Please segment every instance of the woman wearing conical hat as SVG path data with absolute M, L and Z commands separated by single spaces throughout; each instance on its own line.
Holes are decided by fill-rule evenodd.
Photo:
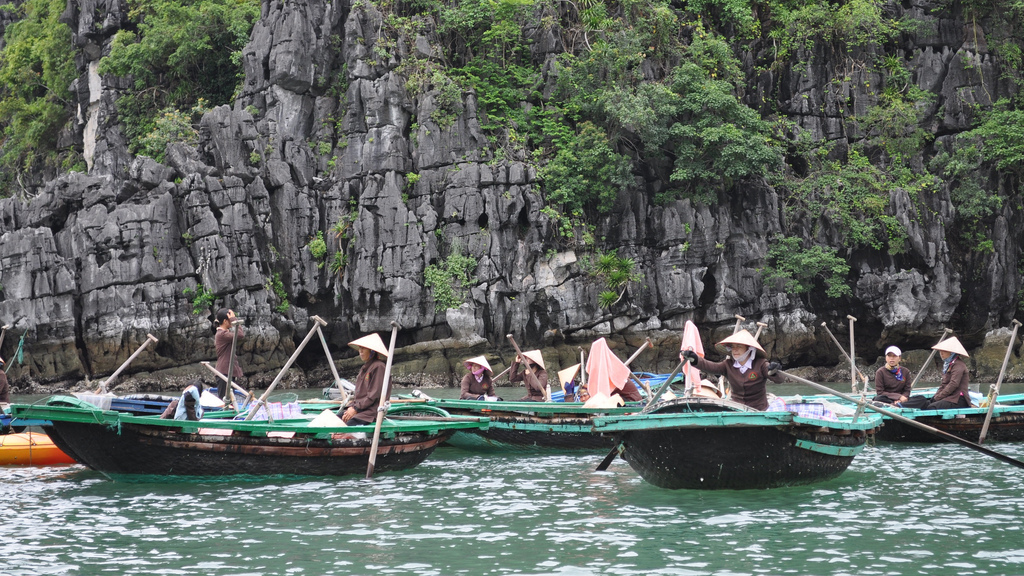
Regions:
M 728 352 L 728 356 L 723 362 L 712 362 L 700 357 L 692 349 L 680 352 L 681 359 L 693 364 L 700 370 L 710 373 L 724 375 L 731 386 L 731 399 L 735 401 L 758 410 L 766 410 L 768 406 L 766 383 L 769 379 L 777 383 L 783 381 L 783 377 L 776 375 L 781 366 L 776 362 L 768 362 L 764 357 L 764 350 L 747 330 L 740 330 L 719 342 Z
M 511 367 L 509 379 L 512 383 L 523 381 L 526 386 L 528 394 L 519 401 L 545 401 L 546 397 L 545 392 L 548 383 L 548 379 L 542 355 L 539 349 L 522 352 L 533 373 L 532 375 L 526 372 L 519 373 L 521 359 L 517 356 Z
M 378 334 L 373 333 L 348 343 L 357 350 L 364 363 L 357 376 L 355 384 L 355 390 L 341 416 L 342 420 L 349 425 L 369 424 L 375 421 L 384 381 L 385 363 L 388 353 L 388 349 Z
M 969 378 L 968 369 L 962 358 L 970 357 L 966 350 L 956 337 L 951 337 L 931 347 L 938 351 L 943 361 L 942 376 L 940 387 L 929 403 L 923 408 L 930 410 L 970 407 L 969 390 Z
M 461 382 L 461 392 L 460 399 L 467 400 L 483 400 L 485 396 L 494 396 L 494 392 L 491 375 L 493 371 L 484 356 L 480 356 L 468 359 L 464 363 L 469 373 L 465 375 Z

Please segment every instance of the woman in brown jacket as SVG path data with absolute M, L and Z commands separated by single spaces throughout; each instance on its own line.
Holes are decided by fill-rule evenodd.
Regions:
M 484 356 L 479 356 L 473 358 L 467 359 L 464 364 L 469 373 L 465 375 L 461 382 L 460 386 L 461 390 L 460 399 L 467 400 L 483 400 L 485 396 L 494 396 L 494 392 L 491 375 L 493 371 Z
M 378 334 L 373 333 L 348 343 L 358 351 L 360 358 L 364 363 L 357 376 L 355 384 L 355 389 L 341 415 L 342 420 L 349 425 L 371 424 L 375 422 L 377 410 L 383 390 L 385 366 L 385 361 L 388 356 L 388 349 Z
M 932 410 L 970 407 L 968 369 L 962 359 L 970 356 L 956 337 L 952 337 L 937 344 L 931 348 L 938 351 L 943 361 L 942 378 L 939 389 L 924 409 Z
M 222 374 L 227 375 L 229 369 L 232 341 L 236 338 L 240 341 L 244 336 L 240 323 L 234 334 L 231 329 L 237 319 L 233 310 L 222 307 L 216 314 L 214 323 L 215 339 L 215 346 L 217 354 L 216 370 Z M 244 373 L 240 365 L 237 347 L 236 349 L 232 381 L 244 387 L 243 379 Z M 223 399 L 227 392 L 227 382 L 221 379 L 217 391 L 218 396 Z
M 722 362 L 712 362 L 700 357 L 691 349 L 680 352 L 681 359 L 693 364 L 700 370 L 715 374 L 725 375 L 731 387 L 730 399 L 763 412 L 768 406 L 766 383 L 769 379 L 776 383 L 784 381 L 783 377 L 776 375 L 781 366 L 776 362 L 768 362 L 764 357 L 764 350 L 747 330 L 741 330 L 720 341 L 719 346 L 724 346 L 730 355 Z
M 526 372 L 520 373 L 519 370 L 521 359 L 517 356 L 512 365 L 509 378 L 512 383 L 523 381 L 527 389 L 527 395 L 519 401 L 537 401 L 542 402 L 546 400 L 545 390 L 547 389 L 548 378 L 540 349 L 522 352 L 533 373 L 532 375 Z
M 911 393 L 911 374 L 909 370 L 899 365 L 902 350 L 895 346 L 889 346 L 885 352 L 886 363 L 876 371 L 875 378 L 876 395 L 872 401 L 888 404 L 906 401 Z

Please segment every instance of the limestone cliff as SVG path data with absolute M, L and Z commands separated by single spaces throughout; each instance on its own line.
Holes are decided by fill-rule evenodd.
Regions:
M 119 0 L 69 0 L 64 19 L 72 27 L 80 77 L 71 88 L 78 116 L 74 131 L 89 171 L 65 173 L 36 189 L 0 201 L 0 320 L 13 326 L 2 348 L 7 357 L 25 332 L 26 363 L 11 368 L 12 378 L 53 381 L 108 375 L 152 332 L 161 342 L 133 364 L 133 370 L 155 371 L 193 365 L 214 356 L 207 314 L 228 305 L 247 321 L 241 359 L 250 373 L 279 369 L 311 326 L 310 315 L 324 317 L 331 346 L 341 356 L 347 341 L 368 331 L 388 332 L 393 319 L 401 323 L 398 378 L 407 382 L 444 382 L 462 357 L 499 348 L 508 361 L 505 334 L 512 333 L 523 346 L 545 347 L 567 364 L 580 344 L 602 335 L 633 345 L 652 334 L 661 348 L 640 358 L 644 369 L 669 370 L 684 321 L 694 319 L 709 340 L 731 329 L 735 313 L 768 324 L 763 338 L 772 354 L 790 365 L 834 365 L 839 357 L 820 325 L 845 333 L 846 315 L 857 316 L 858 352 L 868 364 L 894 341 L 906 349 L 927 348 L 944 326 L 953 327 L 969 347 L 978 347 L 1013 318 L 1020 300 L 1021 209 L 1017 200 L 1005 202 L 993 219 L 992 251 L 979 252 L 950 241 L 948 224 L 957 210 L 948 181 L 927 193 L 894 188 L 884 209 L 906 232 L 906 246 L 899 254 L 865 247 L 846 251 L 852 295 L 839 299 L 789 292 L 762 277 L 772 239 L 785 233 L 843 246 L 843 229 L 823 215 L 787 213 L 785 188 L 761 178 L 735 183 L 710 205 L 685 199 L 656 204 L 654 197 L 668 182 L 666 169 L 653 163 L 634 170 L 635 185 L 616 199 L 614 211 L 593 221 L 595 242 L 635 261 L 643 280 L 629 284 L 624 298 L 608 309 L 598 306 L 603 284 L 588 271 L 586 249 L 561 242 L 548 215 L 538 165 L 525 156 L 494 154 L 501 144 L 487 134 L 477 93 L 465 90 L 450 124 L 434 121 L 439 88 L 412 93 L 399 65 L 408 57 L 443 60 L 435 34 L 389 38 L 384 14 L 371 3 L 317 0 L 266 0 L 243 56 L 244 80 L 233 104 L 218 106 L 201 117 L 198 146 L 170 145 L 164 163 L 130 154 L 115 104 L 124 79 L 98 75 L 96 63 L 108 52 L 114 33 L 129 23 L 127 5 Z M 919 126 L 932 136 L 918 163 L 973 126 L 975 113 L 1016 92 L 985 40 L 999 15 L 969 22 L 955 5 L 944 10 L 924 1 L 886 5 L 887 11 L 918 23 L 914 30 L 850 63 L 896 53 L 912 63 L 911 82 L 928 95 Z M 814 143 L 832 142 L 837 155 L 868 136 L 851 121 L 878 101 L 878 71 L 848 65 L 823 42 L 799 49 L 785 67 L 756 66 L 773 47 L 766 40 L 737 45 L 749 81 L 742 99 L 753 108 L 771 107 L 800 127 Z M 478 259 L 464 305 L 439 313 L 423 277 L 427 267 L 443 260 L 455 248 Z M 559 27 L 539 25 L 530 31 L 532 59 L 546 69 L 566 47 Z M 341 265 L 328 266 L 308 248 L 319 233 Z M 194 290 L 200 285 L 217 299 L 194 314 Z M 1009 198 L 1018 198 L 1011 182 L 992 169 L 992 180 Z M 317 366 L 323 353 L 315 343 L 300 364 Z M 539 91 L 549 90 L 556 78 L 547 75 Z M 977 366 L 986 377 L 999 368 Z

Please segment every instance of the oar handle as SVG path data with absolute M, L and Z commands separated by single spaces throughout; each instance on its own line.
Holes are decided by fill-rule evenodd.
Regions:
M 516 354 L 526 367 L 526 373 L 536 378 L 531 368 L 530 370 L 530 363 L 519 349 L 519 344 L 516 344 L 516 339 L 510 334 L 506 334 L 505 337 L 512 343 L 512 347 L 516 352 Z M 544 390 L 545 401 L 551 402 L 551 390 Z M 512 363 L 516 363 L 514 359 Z
M 100 393 L 104 389 L 152 342 L 158 342 L 159 340 L 151 334 L 147 334 L 147 338 L 131 356 L 108 378 L 101 384 L 96 393 Z
M 366 475 L 366 479 L 370 479 L 374 472 L 376 458 L 379 445 L 380 432 L 390 396 L 390 387 L 389 383 L 397 335 L 400 326 L 397 322 L 393 321 L 389 324 L 392 326 L 392 330 L 387 361 L 381 389 L 381 394 L 375 421 L 373 438 L 372 440 Z
M 1012 332 L 997 381 L 990 389 L 988 397 L 988 405 L 985 418 L 983 424 L 979 437 L 978 444 L 982 444 L 986 438 L 992 414 L 997 400 L 998 394 L 1013 347 L 1018 329 L 1022 324 L 1014 318 L 1012 322 L 1013 327 Z
M 912 390 L 920 378 L 923 373 L 931 363 L 936 353 L 935 349 L 932 350 L 928 357 L 910 384 L 910 389 Z M 948 335 L 953 331 L 948 328 L 944 328 L 943 333 L 938 342 L 940 343 L 945 340 Z
M 825 329 L 837 347 L 843 355 L 843 356 L 847 361 L 852 362 L 851 356 L 849 354 L 843 347 L 842 345 L 830 330 L 825 322 L 822 322 L 821 326 Z M 857 373 L 861 380 L 865 382 L 867 381 L 867 377 L 857 369 Z

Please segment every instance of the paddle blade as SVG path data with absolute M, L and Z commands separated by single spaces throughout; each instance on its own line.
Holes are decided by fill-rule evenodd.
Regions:
M 596 471 L 605 471 L 615 459 L 619 455 L 621 444 L 617 443 L 605 458 L 601 462 L 596 469 Z

